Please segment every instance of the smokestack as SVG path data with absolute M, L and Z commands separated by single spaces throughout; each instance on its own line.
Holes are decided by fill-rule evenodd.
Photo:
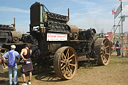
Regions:
M 70 16 L 69 11 L 69 7 L 68 10 L 68 22 L 70 18 L 69 19 Z
M 16 31 L 15 24 L 15 18 L 14 16 L 14 21 L 13 28 L 14 26 L 14 31 Z

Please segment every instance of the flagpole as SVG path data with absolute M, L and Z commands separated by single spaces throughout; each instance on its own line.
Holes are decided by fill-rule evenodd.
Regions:
M 123 16 L 122 15 L 123 15 L 121 10 L 121 37 L 122 50 L 122 58 L 123 56 Z M 122 0 L 121 0 L 120 4 L 122 4 Z M 122 7 L 121 8 L 123 11 Z
M 115 17 L 114 19 L 114 23 L 113 28 L 114 26 L 113 34 L 114 32 L 114 37 L 113 42 L 115 42 Z
M 113 32 L 114 34 L 113 38 L 113 42 L 115 42 L 115 8 L 113 9 L 114 19 L 114 23 L 113 28 L 114 28 Z

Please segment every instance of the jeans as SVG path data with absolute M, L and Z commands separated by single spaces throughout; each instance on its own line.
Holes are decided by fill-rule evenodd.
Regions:
M 9 71 L 9 84 L 12 84 L 12 72 L 14 75 L 14 84 L 17 84 L 17 65 L 16 63 L 15 67 L 8 67 Z
M 121 49 L 116 49 L 117 53 L 117 56 L 120 56 L 121 55 L 120 50 Z

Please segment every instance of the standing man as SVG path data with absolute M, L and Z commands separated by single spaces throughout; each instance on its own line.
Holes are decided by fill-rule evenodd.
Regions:
M 116 45 L 117 56 L 120 56 L 121 55 L 120 51 L 121 45 L 120 47 L 119 41 L 117 41 L 115 47 Z
M 0 72 L 3 72 L 2 60 L 1 50 L 2 48 L 0 45 Z
M 20 58 L 20 54 L 16 51 L 15 50 L 16 46 L 15 45 L 11 45 L 11 50 L 7 52 L 2 56 L 5 63 L 7 63 L 9 71 L 9 84 L 12 85 L 12 71 L 14 74 L 14 85 L 17 85 L 17 63 L 19 63 Z M 8 61 L 5 59 L 8 58 Z M 18 61 L 17 59 L 18 57 Z
M 23 60 L 25 61 L 22 66 L 22 74 L 23 82 L 25 82 L 21 85 L 27 85 L 27 83 L 29 84 L 31 84 L 32 73 L 33 67 L 31 59 L 32 50 L 30 50 L 30 46 L 31 48 L 30 44 L 26 44 L 25 48 L 22 49 L 21 54 L 20 54 Z M 26 83 L 25 74 L 27 72 L 29 72 L 29 78 L 28 82 Z

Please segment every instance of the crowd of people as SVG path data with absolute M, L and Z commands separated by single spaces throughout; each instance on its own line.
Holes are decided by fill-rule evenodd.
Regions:
M 11 50 L 10 50 L 7 52 L 2 56 L 0 52 L 0 72 L 4 71 L 3 70 L 2 65 L 2 60 L 6 63 L 8 67 L 9 81 L 9 85 L 18 85 L 18 81 L 17 68 L 17 64 L 21 61 L 19 60 L 23 60 L 22 65 L 21 71 L 22 75 L 23 82 L 22 85 L 29 85 L 31 84 L 32 74 L 33 67 L 31 59 L 32 50 L 29 48 L 31 48 L 30 44 L 26 44 L 25 48 L 23 48 L 20 53 L 20 55 L 16 50 L 15 52 L 16 46 L 17 45 L 11 45 Z M 29 74 L 29 79 L 26 83 L 25 73 L 28 72 Z M 14 76 L 13 78 L 15 79 L 12 79 L 12 74 Z M 0 47 L 0 51 L 1 53 L 1 48 L 3 47 Z

